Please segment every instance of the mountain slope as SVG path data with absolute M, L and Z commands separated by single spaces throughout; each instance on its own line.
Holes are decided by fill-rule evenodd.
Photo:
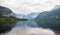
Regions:
M 31 13 L 26 15 L 28 19 L 32 19 L 36 18 L 39 13 Z
M 12 17 L 10 16 L 15 17 L 15 15 L 10 9 L 6 7 L 0 6 L 0 17 L 6 16 L 7 17 Z
M 57 30 L 60 30 L 60 6 L 55 6 L 51 11 L 45 12 L 40 13 L 37 17 L 36 19 L 35 17 L 35 21 L 38 23 L 39 27 L 49 28 Z
M 22 14 L 15 14 L 16 17 L 21 18 L 32 19 L 36 18 L 39 13 L 30 13 L 26 15 Z

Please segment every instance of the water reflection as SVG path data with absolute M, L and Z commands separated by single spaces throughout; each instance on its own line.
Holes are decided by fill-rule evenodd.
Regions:
M 39 27 L 36 22 L 32 21 L 20 21 L 22 22 L 17 22 L 16 25 L 16 27 L 34 27 L 32 28 L 36 27 L 35 28 L 38 27 Z
M 54 31 L 56 34 L 56 35 L 60 35 L 60 25 L 54 24 L 56 23 L 50 23 L 52 22 L 48 23 L 43 23 L 45 22 L 41 23 L 38 21 L 35 22 L 39 25 L 38 26 L 46 29 L 50 29 Z
M 56 35 L 52 30 L 47 28 L 48 29 L 40 28 L 39 27 L 39 26 L 36 22 L 32 21 L 24 21 L 20 22 L 17 22 L 14 28 L 11 28 L 13 29 L 9 32 L 4 34 L 7 35 Z M 3 35 L 3 34 L 2 33 L 2 35 Z
M 5 35 L 55 35 L 55 34 L 52 30 L 48 29 L 38 28 L 30 28 L 32 27 L 28 28 L 30 27 L 25 28 L 21 27 L 23 28 L 17 27 L 14 28 L 8 33 Z
M 11 27 L 14 27 L 15 22 L 0 22 L 0 34 L 1 35 L 1 33 L 4 33 L 9 31 L 13 28 Z
M 59 25 L 57 25 L 53 23 L 43 23 L 37 22 L 38 26 L 43 28 L 47 28 L 59 31 L 60 29 L 58 26 Z

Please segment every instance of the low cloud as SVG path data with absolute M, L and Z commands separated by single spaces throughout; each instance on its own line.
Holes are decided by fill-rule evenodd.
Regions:
M 13 12 L 21 14 L 25 14 L 33 12 L 42 12 L 43 11 L 52 9 L 55 5 L 60 5 L 60 0 L 0 0 L 0 5 L 3 6 L 7 7 L 13 10 Z

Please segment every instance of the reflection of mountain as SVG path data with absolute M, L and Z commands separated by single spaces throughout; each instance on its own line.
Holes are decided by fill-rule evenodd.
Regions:
M 15 26 L 15 22 L 0 22 L 0 35 L 3 33 L 5 33 L 9 31 Z
M 38 27 L 37 23 L 33 21 L 23 21 L 21 22 L 17 22 L 16 25 L 18 27 L 26 27 L 24 28 L 31 27 L 33 28 L 36 27 L 34 28 Z
M 36 23 L 33 21 L 20 21 L 22 22 L 17 22 L 14 28 L 8 33 L 5 35 L 55 35 L 55 34 L 52 30 L 48 29 L 40 28 L 38 27 L 37 23 Z
M 38 15 L 36 19 L 35 19 L 39 26 L 41 26 L 46 28 L 50 27 L 48 28 L 52 28 L 60 30 L 60 6 L 56 5 L 58 6 L 55 6 L 52 10 L 48 12 L 47 10 L 47 12 L 43 12 Z

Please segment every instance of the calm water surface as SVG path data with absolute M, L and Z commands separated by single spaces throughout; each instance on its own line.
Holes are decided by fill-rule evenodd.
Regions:
M 12 28 L 13 29 L 11 29 L 7 32 L 0 34 L 3 35 L 60 35 L 58 34 L 57 34 L 52 30 L 48 28 L 44 29 L 46 28 L 39 27 L 39 26 L 36 22 L 32 21 L 19 21 L 21 22 L 16 22 Z

